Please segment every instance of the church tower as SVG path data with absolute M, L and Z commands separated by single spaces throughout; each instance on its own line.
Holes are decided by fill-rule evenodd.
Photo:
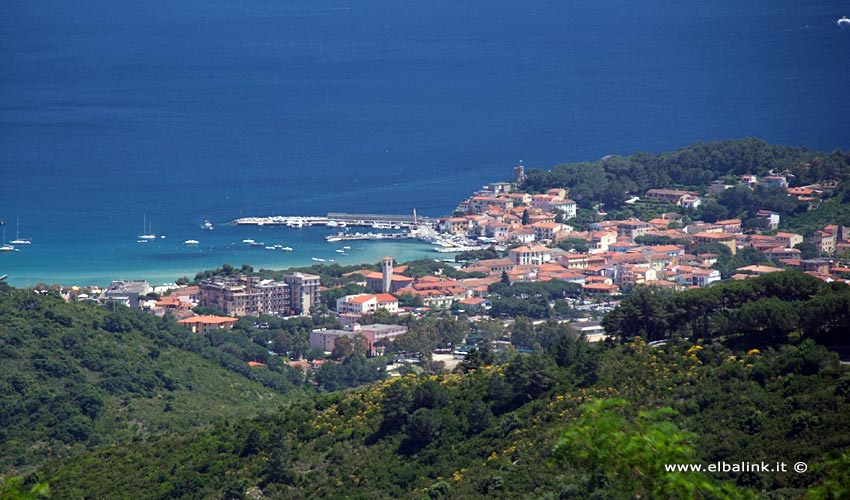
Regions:
M 387 256 L 383 258 L 382 263 L 383 280 L 382 287 L 382 293 L 390 293 L 391 289 L 393 274 L 393 259 Z

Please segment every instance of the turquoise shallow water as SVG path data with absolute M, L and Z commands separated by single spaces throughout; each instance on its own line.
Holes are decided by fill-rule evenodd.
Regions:
M 238 267 L 248 263 L 255 268 L 280 269 L 297 266 L 310 266 L 319 263 L 313 258 L 324 259 L 328 266 L 334 261 L 343 265 L 362 263 L 377 263 L 387 254 L 402 262 L 422 258 L 446 258 L 445 254 L 431 252 L 431 246 L 414 240 L 384 241 L 356 241 L 329 243 L 323 237 L 336 232 L 325 228 L 248 227 L 244 226 L 220 225 L 213 231 L 187 230 L 188 236 L 169 235 L 143 244 L 137 243 L 134 239 L 114 245 L 88 259 L 85 266 L 75 267 L 76 256 L 67 257 L 68 266 L 55 265 L 42 269 L 33 258 L 17 265 L 18 273 L 13 282 L 16 286 L 30 286 L 40 283 L 60 283 L 68 285 L 105 285 L 114 279 L 145 279 L 155 284 L 173 282 L 182 275 L 192 278 L 198 271 L 220 267 L 224 262 Z M 246 245 L 241 241 L 248 238 L 272 246 L 276 244 L 293 248 L 290 252 Z M 38 243 L 29 248 L 21 247 L 21 251 L 0 256 L 10 261 L 25 256 L 27 252 L 39 250 Z M 44 254 L 60 255 L 65 248 L 60 246 L 58 251 L 42 250 Z M 187 239 L 196 239 L 200 244 L 190 246 L 183 243 Z M 336 252 L 344 246 L 352 247 L 343 254 Z
M 518 160 L 533 168 L 638 151 L 660 152 L 700 141 L 756 135 L 772 142 L 829 150 L 850 147 L 847 119 L 850 114 L 850 30 L 839 30 L 834 21 L 849 12 L 845 2 L 684 2 L 606 0 L 449 2 L 306 0 L 85 2 L 85 6 L 52 0 L 0 4 L 0 219 L 7 221 L 7 240 L 12 238 L 16 217 L 33 246 L 0 257 L 0 271 L 15 285 L 49 282 L 103 283 L 113 278 L 171 279 L 225 263 L 279 266 L 309 264 L 312 257 L 335 256 L 321 229 L 281 232 L 280 240 L 297 250 L 285 257 L 229 245 L 255 234 L 222 224 L 246 215 L 323 215 L 331 211 L 446 215 L 464 196 L 486 182 L 504 180 Z M 384 254 L 419 256 L 428 249 L 419 244 L 365 244 L 361 258 L 372 262 Z M 136 243 L 145 214 L 165 240 L 143 246 Z M 218 224 L 213 236 L 199 230 L 204 218 Z M 180 244 L 190 238 L 202 241 L 194 250 Z

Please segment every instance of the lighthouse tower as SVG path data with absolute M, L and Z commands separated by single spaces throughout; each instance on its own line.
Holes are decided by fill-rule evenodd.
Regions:
M 392 280 L 393 274 L 393 259 L 388 256 L 383 258 L 382 263 L 382 275 L 383 273 L 382 292 L 385 293 L 390 293 L 391 289 Z

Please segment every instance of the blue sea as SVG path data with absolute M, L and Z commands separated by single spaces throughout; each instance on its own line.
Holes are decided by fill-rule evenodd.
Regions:
M 322 215 L 331 211 L 444 215 L 481 184 L 508 179 L 515 164 L 548 169 L 559 162 L 593 160 L 610 153 L 661 152 L 701 141 L 755 136 L 772 142 L 828 150 L 850 148 L 850 29 L 839 29 L 835 20 L 850 13 L 847 2 L 793 0 L 762 1 L 486 0 L 416 2 L 405 0 L 306 0 L 62 1 L 30 0 L 0 4 L 0 219 L 5 220 L 6 240 L 14 239 L 17 223 L 32 245 L 0 255 L 0 274 L 19 287 L 38 283 L 99 284 L 123 278 L 169 281 L 226 263 L 276 268 L 313 264 L 312 258 L 338 258 L 339 263 L 374 262 L 386 254 L 401 260 L 435 255 L 419 243 L 362 243 L 342 257 L 322 238 L 331 230 L 233 227 L 226 222 L 247 215 Z M 246 248 L 238 242 L 246 238 L 294 247 L 291 253 Z M 147 244 L 136 243 L 145 217 L 162 238 Z M 199 228 L 205 218 L 217 225 L 213 232 Z M 192 249 L 181 243 L 188 238 L 202 242 Z

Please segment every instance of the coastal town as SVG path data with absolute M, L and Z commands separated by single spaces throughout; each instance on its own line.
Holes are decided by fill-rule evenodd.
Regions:
M 392 316 L 437 311 L 462 311 L 475 317 L 489 317 L 495 284 L 550 283 L 571 284 L 570 293 L 563 294 L 573 313 L 560 318 L 591 343 L 607 337 L 599 320 L 638 285 L 674 291 L 708 287 L 722 280 L 741 280 L 791 268 L 830 282 L 848 282 L 850 268 L 842 259 L 850 255 L 850 228 L 830 223 L 807 235 L 780 230 L 780 213 L 758 209 L 756 223 L 738 218 L 705 222 L 687 217 L 707 199 L 725 190 L 743 186 L 751 190 L 760 184 L 785 190 L 787 196 L 814 207 L 829 186 L 789 187 L 785 175 L 741 175 L 736 184 L 713 182 L 702 195 L 697 191 L 655 188 L 626 201 L 630 204 L 642 203 L 655 218 L 615 220 L 597 208 L 591 221 L 577 222 L 578 204 L 570 198 L 568 188 L 555 188 L 539 194 L 519 190 L 525 178 L 524 166 L 517 166 L 512 182 L 492 182 L 459 203 L 453 215 L 436 219 L 413 216 L 330 214 L 326 217 L 276 217 L 237 219 L 236 224 L 280 224 L 298 228 L 305 224 L 318 224 L 343 230 L 327 239 L 332 242 L 361 237 L 361 233 L 349 233 L 349 227 L 371 226 L 378 230 L 405 229 L 398 237 L 415 238 L 434 244 L 435 251 L 457 255 L 456 261 L 441 260 L 458 274 L 452 278 L 442 271 L 417 277 L 408 274 L 408 265 L 396 263 L 390 255 L 381 260 L 380 271 L 366 268 L 345 273 L 344 282 L 362 287 L 362 293 L 342 295 L 329 304 L 322 301 L 322 294 L 344 286 L 323 284 L 320 275 L 294 271 L 272 280 L 239 272 L 197 280 L 192 286 L 152 286 L 144 281 L 114 281 L 107 289 L 63 290 L 68 300 L 92 300 L 147 310 L 156 316 L 168 316 L 197 333 L 231 329 L 241 316 L 299 317 L 331 312 L 337 320 L 336 328 L 316 328 L 310 335 L 310 348 L 330 354 L 339 338 L 364 337 L 368 355 L 382 354 L 385 345 L 408 331 L 403 325 L 362 322 L 380 310 Z M 744 253 L 752 263 L 721 272 L 716 263 Z

